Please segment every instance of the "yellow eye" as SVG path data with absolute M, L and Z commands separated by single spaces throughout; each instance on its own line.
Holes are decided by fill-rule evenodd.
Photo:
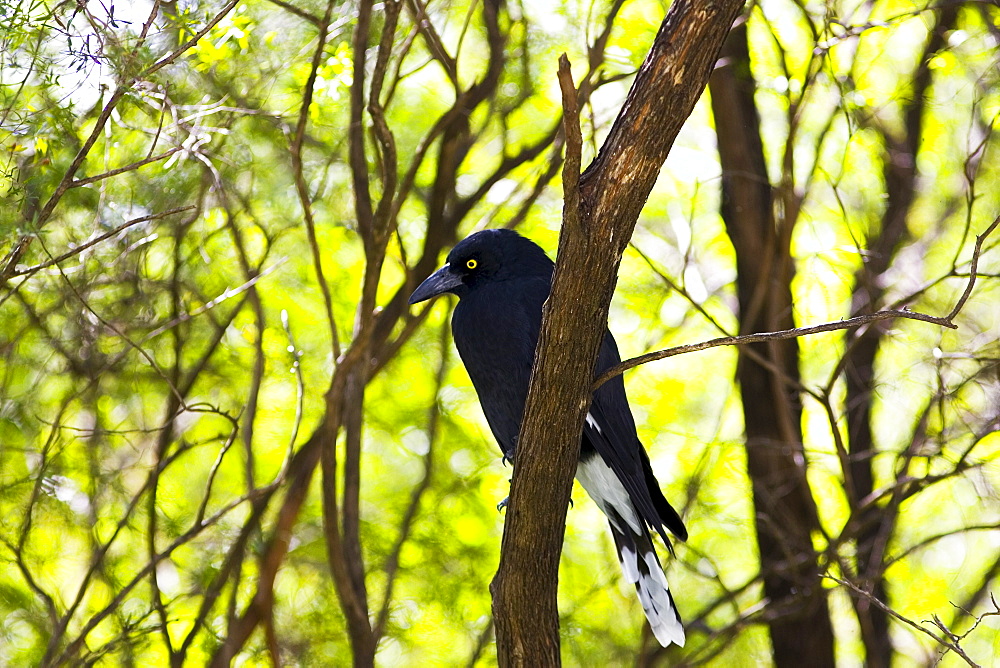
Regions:
M 476 259 L 471 259 L 467 260 L 466 265 L 468 269 L 473 270 L 478 266 L 478 263 Z

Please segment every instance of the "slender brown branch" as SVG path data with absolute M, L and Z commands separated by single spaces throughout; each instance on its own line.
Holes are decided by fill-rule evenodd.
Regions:
M 118 168 L 93 176 L 80 179 L 75 179 L 69 184 L 69 188 L 76 188 L 100 181 L 124 173 L 136 170 L 144 166 L 164 159 L 183 149 L 183 147 L 179 146 L 170 149 L 162 153 L 155 156 L 149 157 L 122 167 Z
M 965 290 L 953 309 L 946 319 L 950 322 L 960 312 L 971 295 L 976 281 L 978 264 L 983 245 L 986 239 L 1000 224 L 1000 216 L 998 216 L 984 232 L 976 237 L 976 241 L 972 257 L 970 263 L 969 280 Z
M 408 0 L 407 5 L 413 16 L 414 21 L 428 48 L 435 60 L 439 62 L 457 92 L 460 88 L 458 79 L 457 66 L 456 60 L 448 52 L 429 17 L 424 4 L 419 0 Z
M 381 165 L 382 194 L 374 214 L 374 244 L 380 251 L 383 257 L 386 238 L 396 217 L 393 213 L 394 196 L 398 180 L 398 158 L 395 139 L 388 123 L 380 97 L 393 47 L 398 17 L 402 7 L 401 0 L 391 0 L 384 3 L 384 24 L 372 77 L 367 110 L 372 122 L 372 131 L 380 149 Z
M 900 622 L 928 636 L 942 646 L 956 653 L 970 666 L 979 668 L 979 664 L 972 660 L 965 652 L 958 643 L 938 635 L 910 619 L 900 614 L 872 595 L 849 581 L 836 577 L 827 573 L 824 577 L 850 589 L 852 592 L 865 598 L 877 607 Z
M 179 213 L 195 209 L 194 204 L 140 217 L 125 222 L 112 230 L 43 263 L 19 270 L 14 271 L 8 275 L 14 277 L 31 274 L 60 263 L 116 235 L 122 231 L 135 225 L 160 219 Z
M 311 197 L 305 178 L 303 166 L 302 148 L 316 81 L 327 39 L 334 4 L 334 0 L 330 0 L 327 4 L 326 11 L 321 23 L 316 47 L 314 51 L 309 74 L 303 93 L 302 102 L 295 131 L 290 149 L 296 190 L 302 209 L 310 248 L 319 286 L 323 296 L 328 324 L 331 335 L 331 346 L 334 359 L 340 358 L 341 351 L 333 305 L 332 295 L 322 267 L 322 255 L 317 237 Z
M 604 372 L 594 382 L 591 389 L 595 390 L 609 380 L 637 366 L 670 357 L 721 346 L 744 345 L 766 341 L 782 340 L 831 331 L 856 328 L 879 321 L 898 318 L 917 320 L 952 329 L 959 328 L 953 321 L 970 297 L 976 281 L 978 263 L 985 240 L 1000 224 L 1000 216 L 977 238 L 970 264 L 969 280 L 962 295 L 950 313 L 943 317 L 902 309 L 887 309 L 857 316 L 840 321 L 770 332 L 722 337 L 693 344 L 687 344 L 645 354 L 626 360 Z
M 636 366 L 678 355 L 699 351 L 721 346 L 744 345 L 766 341 L 782 340 L 831 331 L 860 327 L 878 321 L 897 318 L 904 318 L 924 321 L 953 329 L 958 329 L 948 318 L 938 317 L 907 310 L 886 310 L 859 316 L 841 321 L 771 332 L 722 337 L 693 344 L 687 344 L 645 354 L 624 361 L 606 371 L 594 381 L 593 389 L 596 389 L 609 380 Z

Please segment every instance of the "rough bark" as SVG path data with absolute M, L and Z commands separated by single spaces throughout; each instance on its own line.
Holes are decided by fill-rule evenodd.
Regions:
M 776 666 L 834 666 L 833 633 L 811 536 L 820 524 L 807 480 L 801 429 L 801 405 L 798 393 L 798 348 L 796 338 L 750 345 L 753 356 L 741 355 L 737 371 L 745 422 L 748 471 L 752 483 L 756 530 L 765 593 L 769 608 L 767 616 Z M 745 26 L 743 22 L 732 30 L 723 50 L 722 64 L 714 73 L 710 84 L 722 173 L 722 216 L 736 252 L 741 333 L 785 329 L 793 326 L 791 284 L 794 268 L 790 252 L 791 221 L 777 225 L 759 130 Z
M 563 172 L 567 195 L 552 293 L 546 305 L 518 448 L 498 572 L 491 586 L 500 666 L 547 666 L 560 664 L 556 594 L 558 569 L 568 503 L 596 359 L 621 258 L 636 221 L 676 135 L 703 90 L 721 44 L 743 4 L 741 0 L 679 0 L 671 6 L 608 137 L 594 162 L 580 178 L 577 201 L 572 168 Z

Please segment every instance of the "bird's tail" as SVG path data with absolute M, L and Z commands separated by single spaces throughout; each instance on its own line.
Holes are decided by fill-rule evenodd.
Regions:
M 685 641 L 685 634 L 682 622 L 669 590 L 668 582 L 658 558 L 648 531 L 635 532 L 632 526 L 614 513 L 608 516 L 620 563 L 626 579 L 634 584 L 646 617 L 656 638 L 664 648 L 673 643 L 683 647 Z

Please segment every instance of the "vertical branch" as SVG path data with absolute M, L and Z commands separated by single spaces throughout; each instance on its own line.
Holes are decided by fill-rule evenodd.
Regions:
M 377 638 L 371 624 L 360 533 L 361 456 L 365 390 L 369 377 L 368 369 L 371 355 L 371 332 L 374 322 L 378 284 L 385 258 L 389 224 L 388 216 L 395 193 L 397 165 L 393 138 L 384 117 L 379 98 L 393 44 L 397 19 L 402 5 L 397 1 L 386 4 L 385 19 L 366 105 L 366 58 L 373 7 L 372 3 L 366 0 L 360 4 L 358 22 L 353 36 L 354 70 L 350 99 L 349 160 L 354 189 L 356 217 L 365 255 L 365 265 L 360 300 L 356 310 L 352 348 L 357 350 L 360 362 L 347 370 L 341 411 L 345 433 L 341 516 L 343 561 L 354 598 L 364 613 L 364 624 L 359 618 L 352 629 L 355 665 L 373 665 Z M 382 150 L 382 191 L 377 216 L 369 189 L 369 171 L 365 140 L 365 112 L 367 108 L 374 121 L 374 133 Z
M 447 322 L 442 325 L 439 339 L 441 360 L 435 377 L 434 397 L 427 420 L 427 436 L 428 446 L 423 458 L 424 471 L 423 476 L 412 492 L 410 502 L 401 522 L 399 533 L 383 569 L 385 574 L 386 582 L 382 603 L 374 627 L 374 634 L 377 642 L 383 636 L 388 619 L 401 552 L 410 536 L 417 517 L 421 500 L 430 486 L 434 469 L 435 444 L 438 438 L 441 411 L 439 398 L 449 364 L 450 336 L 450 327 Z
M 324 17 L 319 26 L 319 32 L 308 78 L 303 93 L 303 98 L 291 147 L 291 154 L 295 185 L 302 209 L 317 279 L 324 301 L 331 338 L 332 353 L 335 360 L 340 357 L 341 350 L 332 301 L 332 296 L 322 268 L 322 259 L 316 232 L 312 208 L 312 197 L 308 189 L 303 168 L 302 149 L 317 76 L 328 37 L 328 32 L 335 0 L 329 0 Z
M 370 246 L 374 244 L 374 218 L 372 197 L 369 188 L 369 170 L 365 147 L 365 134 L 364 121 L 367 54 L 372 11 L 372 0 L 361 0 L 358 9 L 358 16 L 352 43 L 352 67 L 353 77 L 350 90 L 350 115 L 348 133 L 348 159 L 352 177 L 355 211 L 358 228 L 367 252 Z
M 375 648 L 371 631 L 360 548 L 357 499 L 359 484 L 359 469 L 361 404 L 363 400 L 366 337 L 356 323 L 354 340 L 348 354 L 342 355 L 334 317 L 331 292 L 322 272 L 322 259 L 303 169 L 301 151 L 313 90 L 326 43 L 335 0 L 329 0 L 322 21 L 292 148 L 298 194 L 303 207 L 313 260 L 326 306 L 334 355 L 338 365 L 326 396 L 326 411 L 322 422 L 307 445 L 317 449 L 322 471 L 323 510 L 327 555 L 339 601 L 346 617 L 356 666 L 373 665 Z M 351 125 L 349 129 L 349 161 L 354 179 L 357 220 L 367 255 L 371 248 L 372 211 L 367 182 L 362 176 L 367 170 L 363 134 L 363 110 L 367 45 L 372 9 L 371 1 L 363 1 L 360 6 L 353 44 L 353 82 L 351 88 Z M 337 438 L 341 425 L 346 429 L 345 484 L 343 509 L 338 501 L 337 476 Z M 364 295 L 358 313 L 364 312 Z
M 368 603 L 360 535 L 361 460 L 365 389 L 370 378 L 371 336 L 377 305 L 377 293 L 392 224 L 390 219 L 397 181 L 397 163 L 394 137 L 388 125 L 379 99 L 393 46 L 397 22 L 402 5 L 400 1 L 392 1 L 385 4 L 384 21 L 366 105 L 364 92 L 365 82 L 363 52 L 367 49 L 368 29 L 372 7 L 363 2 L 354 41 L 356 69 L 351 91 L 350 163 L 355 190 L 355 210 L 365 251 L 365 267 L 360 300 L 356 311 L 353 347 L 358 348 L 361 362 L 350 369 L 347 376 L 343 407 L 345 438 L 343 475 L 344 479 L 342 509 L 344 556 L 356 596 L 367 611 Z M 364 140 L 364 113 L 367 109 L 373 121 L 373 133 L 381 150 L 382 191 L 377 205 L 373 205 L 368 189 L 369 177 Z M 373 658 L 377 638 L 369 625 L 365 645 Z

